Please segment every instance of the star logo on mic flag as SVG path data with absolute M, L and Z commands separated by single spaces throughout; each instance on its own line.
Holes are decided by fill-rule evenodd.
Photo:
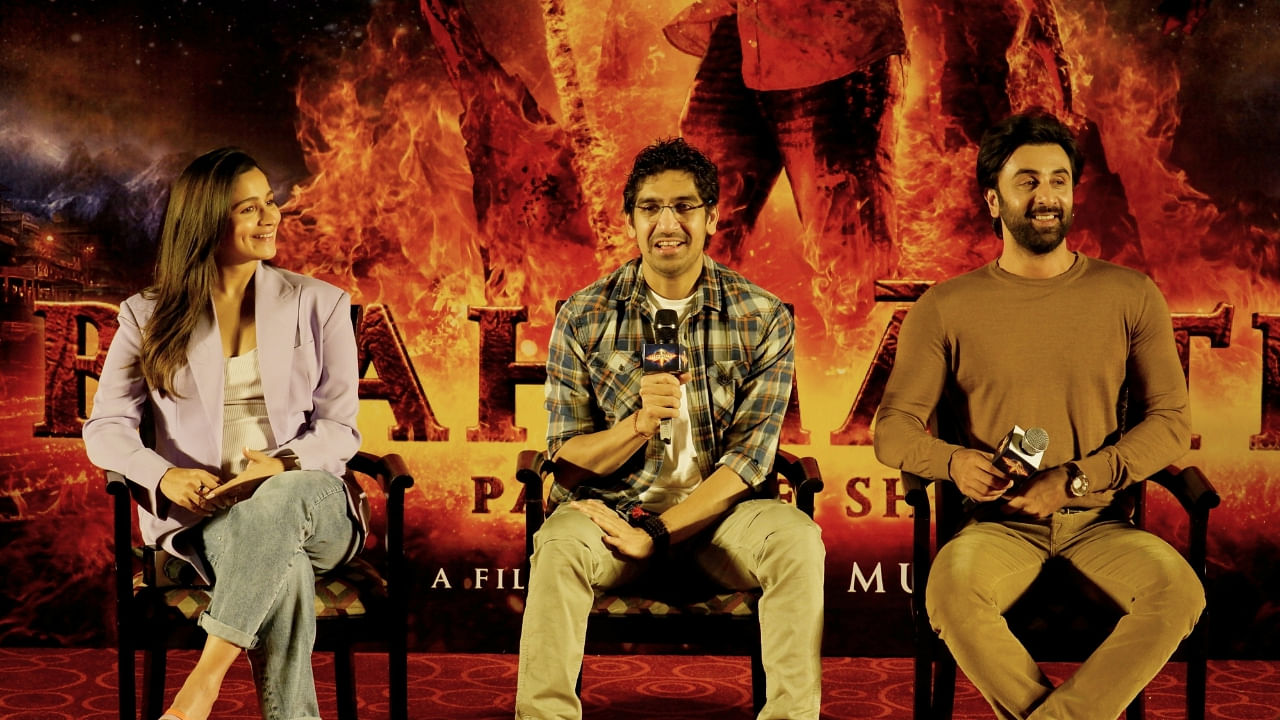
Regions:
M 679 357 L 678 354 L 672 352 L 664 348 L 654 351 L 645 357 L 646 361 L 650 362 L 660 367 L 664 366 Z
M 1009 476 L 1023 477 L 1028 477 L 1029 473 L 1027 469 L 1020 464 L 1015 463 L 1011 463 L 1009 468 L 1005 471 Z

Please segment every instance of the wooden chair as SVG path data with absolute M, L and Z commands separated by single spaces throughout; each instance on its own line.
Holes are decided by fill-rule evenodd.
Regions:
M 384 497 L 385 527 L 378 535 L 377 512 L 365 551 L 354 560 L 316 579 L 317 650 L 333 650 L 338 712 L 340 720 L 357 720 L 353 653 L 354 645 L 373 642 L 388 652 L 390 710 L 393 720 L 407 719 L 407 628 L 406 579 L 403 539 L 404 492 L 415 483 L 400 455 L 392 454 L 381 456 L 360 452 L 348 462 L 348 475 L 373 481 L 361 483 L 372 498 Z M 136 718 L 135 649 L 144 652 L 142 718 L 150 720 L 164 712 L 166 650 L 171 647 L 200 647 L 206 634 L 194 622 L 210 603 L 210 586 L 200 584 L 192 566 L 154 546 L 132 547 L 133 516 L 129 481 L 118 473 L 107 471 L 107 491 L 114 497 L 114 580 L 117 609 L 119 717 Z
M 719 650 L 748 654 L 751 659 L 753 707 L 757 714 L 765 703 L 765 678 L 761 654 L 759 620 L 756 610 L 761 591 L 732 591 L 715 585 L 710 579 L 699 575 L 658 583 L 649 580 L 597 594 L 588 621 L 589 641 L 644 643 L 676 645 L 693 642 L 714 646 Z M 532 557 L 534 536 L 546 517 L 544 498 L 556 467 L 541 451 L 525 450 L 518 454 L 516 477 L 525 487 L 526 558 Z M 797 507 L 812 518 L 814 511 L 814 495 L 823 489 L 823 481 L 816 460 L 811 457 L 800 457 L 778 450 L 771 477 L 781 493 L 790 492 Z M 580 673 L 577 689 L 581 692 Z
M 925 594 L 932 561 L 938 549 L 959 531 L 965 519 L 962 494 L 952 482 L 934 483 L 935 504 L 932 508 L 926 489 L 931 480 L 903 472 L 907 503 L 913 508 L 912 608 L 915 642 L 913 716 L 916 720 L 949 720 L 952 715 L 956 674 L 955 660 L 933 630 L 925 606 Z M 1110 633 L 1121 611 L 1107 596 L 1091 586 L 1067 562 L 1050 562 L 1026 594 L 1005 613 L 1006 622 L 1037 660 L 1082 660 Z M 1207 539 L 1210 510 L 1218 505 L 1221 497 L 1198 467 L 1169 467 L 1123 491 L 1134 508 L 1133 521 L 1138 527 L 1144 527 L 1147 484 L 1154 484 L 1167 489 L 1189 515 L 1187 559 L 1203 585 L 1206 581 Z M 1188 720 L 1204 720 L 1205 706 L 1208 608 L 1181 647 L 1187 666 L 1186 699 Z M 1138 694 L 1126 710 L 1127 720 L 1141 720 L 1145 713 L 1143 692 Z M 1123 399 L 1118 408 L 1122 428 L 1131 425 L 1136 419 Z M 934 430 L 942 437 L 958 437 L 943 426 L 939 432 L 936 417 Z M 931 519 L 934 527 L 935 539 L 930 537 Z M 1076 602 L 1083 596 L 1093 602 Z M 1083 614 L 1077 611 L 1081 606 L 1089 609 Z

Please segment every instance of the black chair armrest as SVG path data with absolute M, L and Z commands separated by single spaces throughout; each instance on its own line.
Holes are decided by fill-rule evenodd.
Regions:
M 129 495 L 128 482 L 123 474 L 109 470 L 105 471 L 106 481 L 106 489 L 108 493 L 118 498 L 122 495 L 126 501 Z
M 404 459 L 398 453 L 389 453 L 380 458 L 391 478 L 390 484 L 393 490 L 405 491 L 413 486 L 415 482 Z
M 929 479 L 903 470 L 901 477 L 903 481 L 905 496 L 905 500 L 917 513 L 916 517 L 919 518 L 922 510 L 924 518 L 927 522 L 931 513 L 930 500 L 926 490 L 933 481 Z
M 554 471 L 554 463 L 548 459 L 543 451 L 526 449 L 518 452 L 516 475 L 517 480 L 528 486 L 542 484 L 545 476 Z
M 122 473 L 110 470 L 104 470 L 107 492 L 115 497 L 118 503 L 122 501 L 127 510 L 130 497 L 141 508 L 154 515 L 161 515 L 156 508 L 151 507 L 151 493 L 143 487 L 131 481 Z M 168 504 L 169 501 L 157 492 L 156 495 L 160 502 Z
M 1189 518 L 1187 560 L 1203 583 L 1207 577 L 1207 540 L 1210 511 L 1221 503 L 1221 497 L 1203 472 L 1196 465 L 1181 469 L 1170 466 L 1153 475 L 1150 480 L 1167 489 L 1178 501 L 1187 513 Z
M 371 452 L 360 451 L 347 462 L 348 468 L 366 475 L 375 480 L 386 494 L 398 493 L 402 496 L 405 490 L 413 486 L 414 480 L 408 469 L 407 464 L 399 454 L 391 453 L 380 456 Z
M 396 624 L 404 626 L 407 607 L 403 589 L 408 576 L 404 544 L 405 529 L 404 524 L 405 491 L 413 486 L 415 482 L 404 459 L 396 452 L 383 455 L 360 451 L 346 462 L 348 469 L 368 476 L 376 482 L 385 494 L 386 530 L 385 545 L 387 560 L 386 577 L 389 605 Z
M 122 473 L 105 470 L 106 490 L 113 498 L 113 536 L 117 602 L 126 602 L 133 594 L 134 553 L 132 532 L 133 518 L 131 503 L 136 493 L 137 486 L 132 485 Z M 143 545 L 139 547 L 143 587 L 156 588 L 160 586 L 157 574 L 158 565 L 157 556 L 161 549 L 158 545 Z
M 912 579 L 912 591 L 911 604 L 916 624 L 917 642 L 931 632 L 924 607 L 924 596 L 931 565 L 933 551 L 931 537 L 933 508 L 927 490 L 932 481 L 927 478 L 904 471 L 900 473 L 904 484 L 905 500 L 913 510 Z M 940 485 L 934 492 L 941 491 Z
M 1222 502 L 1219 494 L 1205 475 L 1196 465 L 1180 469 L 1170 466 L 1154 474 L 1150 480 L 1167 489 L 1190 515 L 1207 511 L 1218 506 Z
M 129 483 L 123 474 L 113 471 L 106 471 L 106 491 L 112 496 L 114 576 L 116 602 L 122 606 L 132 597 L 133 552 L 132 547 L 132 507 Z M 154 585 L 154 563 L 152 565 L 150 582 Z M 117 633 L 125 630 L 118 621 Z
M 516 479 L 524 485 L 526 531 L 525 536 L 526 542 L 525 555 L 526 559 L 533 555 L 533 536 L 541 527 L 545 518 L 545 508 L 543 500 L 545 493 L 545 477 L 554 472 L 554 463 L 546 457 L 545 452 L 534 450 L 521 450 L 517 457 Z
M 819 466 L 815 458 L 808 456 L 801 457 L 780 449 L 776 453 L 773 471 L 784 478 L 794 494 L 796 506 L 812 518 L 815 509 L 814 496 L 825 488 Z

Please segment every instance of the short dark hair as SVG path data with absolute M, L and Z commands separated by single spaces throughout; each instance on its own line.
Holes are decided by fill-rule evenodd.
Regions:
M 646 180 L 661 173 L 674 170 L 688 172 L 693 178 L 700 200 L 711 206 L 717 205 L 719 192 L 718 170 L 715 164 L 703 153 L 689 144 L 683 138 L 668 138 L 659 140 L 643 149 L 637 154 L 623 192 L 623 210 L 628 216 L 633 212 L 639 187 Z
M 997 189 L 998 177 L 1001 169 L 1016 150 L 1024 145 L 1059 145 L 1065 152 L 1071 164 L 1073 188 L 1078 183 L 1084 167 L 1085 159 L 1077 144 L 1074 132 L 1051 113 L 1042 109 L 1035 109 L 1013 115 L 986 130 L 980 142 L 976 163 L 976 179 L 980 190 Z M 992 223 L 993 230 L 997 237 L 1003 237 L 1000 218 L 993 218 Z
M 1077 144 L 1074 132 L 1051 113 L 1038 109 L 1011 116 L 993 126 L 983 135 L 979 147 L 976 164 L 976 178 L 981 191 L 996 188 L 1000 170 L 1016 150 L 1025 145 L 1060 145 L 1071 161 L 1073 186 L 1079 182 L 1085 159 Z

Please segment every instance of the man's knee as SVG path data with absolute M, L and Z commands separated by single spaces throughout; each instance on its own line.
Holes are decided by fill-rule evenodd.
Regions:
M 946 623 L 948 610 L 956 608 L 955 604 L 947 602 L 955 586 L 951 580 L 953 576 L 948 567 L 943 566 L 938 562 L 942 557 L 938 557 L 935 561 L 930 570 L 924 591 L 926 612 L 932 626 L 937 631 Z M 919 592 L 919 587 L 914 590 Z
M 562 509 L 551 514 L 534 537 L 534 552 L 531 559 L 533 571 L 538 572 L 540 568 L 557 568 L 561 570 L 569 569 L 582 574 L 589 572 L 596 545 L 603 547 L 600 539 L 602 532 L 586 514 L 574 510 Z
M 1199 620 L 1206 606 L 1206 597 L 1203 587 L 1196 577 L 1193 582 L 1189 582 L 1183 585 L 1174 601 L 1178 611 L 1178 615 L 1181 621 L 1179 628 L 1189 635 Z
M 1196 574 L 1180 555 L 1171 553 L 1159 559 L 1157 566 L 1161 571 L 1158 579 L 1149 592 L 1148 602 L 1155 612 L 1175 630 L 1188 635 L 1206 607 L 1206 598 L 1203 586 Z
M 765 537 L 760 548 L 760 562 L 762 570 L 770 567 L 779 568 L 787 575 L 814 574 L 820 578 L 825 574 L 825 562 L 826 552 L 819 526 L 805 514 L 791 506 L 779 504 L 778 508 L 769 511 L 773 517 L 768 519 L 771 528 Z
M 973 605 L 990 604 L 982 599 L 976 588 L 980 577 L 980 569 L 974 561 L 974 554 L 982 551 L 978 544 L 957 538 L 944 545 L 932 563 L 924 591 L 926 611 L 934 628 L 938 629 L 971 618 Z
M 811 544 L 815 541 L 821 546 L 820 528 L 808 515 L 793 505 L 775 500 L 762 499 L 748 501 L 733 512 L 745 512 L 746 525 L 749 529 L 744 537 L 750 537 L 752 533 L 763 534 L 765 542 L 770 541 L 803 544 Z
M 788 557 L 800 559 L 807 563 L 820 565 L 824 563 L 826 553 L 820 529 L 816 524 L 809 522 L 790 525 L 772 533 L 765 541 L 765 554 L 778 553 Z
M 582 541 L 572 537 L 553 537 L 538 543 L 531 558 L 531 571 L 536 578 L 538 574 L 550 572 L 557 575 L 566 570 L 572 570 L 575 574 L 588 572 L 591 561 L 591 551 Z

